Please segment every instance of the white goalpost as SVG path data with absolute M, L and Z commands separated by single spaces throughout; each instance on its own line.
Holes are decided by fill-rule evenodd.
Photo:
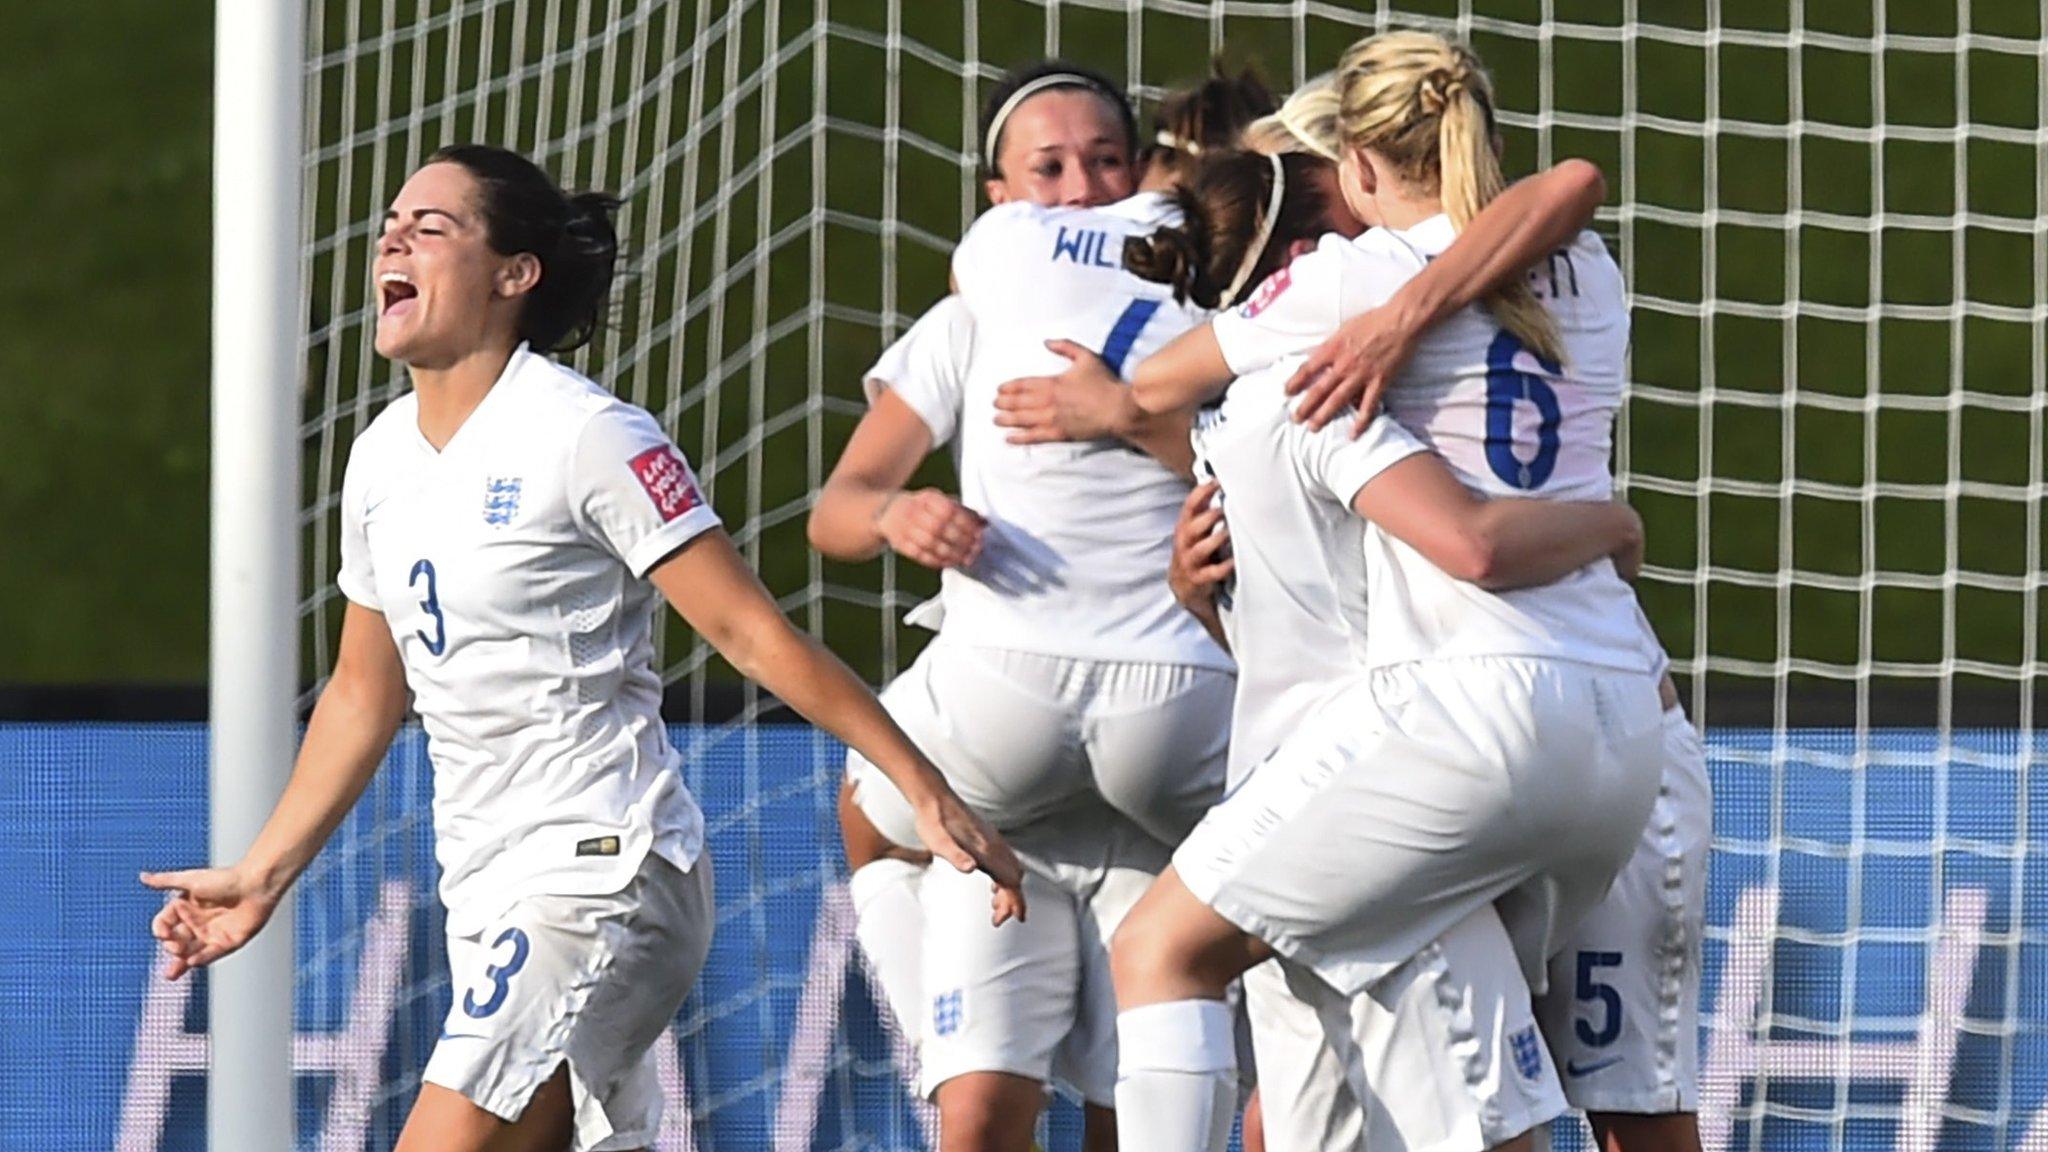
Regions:
M 937 581 L 908 563 L 827 563 L 803 539 L 809 501 L 864 408 L 858 373 L 945 289 L 948 251 L 979 209 L 974 115 L 1003 67 L 1060 54 L 1125 78 L 1145 108 L 1223 47 L 1283 89 L 1332 65 L 1344 44 L 1384 26 L 1423 25 L 1471 40 L 1495 72 L 1510 171 L 1585 155 L 1607 171 L 1613 202 L 1597 220 L 1633 291 L 1632 398 L 1617 433 L 1618 471 L 1651 536 L 1641 594 L 1708 738 L 1718 800 L 1701 1035 L 1707 1143 L 1717 1149 L 2037 1148 L 2048 1131 L 2048 887 L 2040 883 L 2048 784 L 2040 769 L 2048 501 L 2048 10 L 2037 4 L 1547 0 L 217 0 L 212 651 L 212 855 L 232 860 L 254 833 L 290 770 L 295 716 L 334 659 L 339 481 L 351 441 L 406 383 L 372 353 L 369 273 L 380 215 L 405 175 L 439 144 L 468 139 L 518 149 L 570 186 L 622 193 L 625 273 L 611 325 L 572 363 L 655 415 L 691 457 L 726 524 L 788 613 L 878 684 L 908 662 L 925 636 L 899 620 Z M 761 706 L 706 647 L 670 620 L 662 656 L 670 709 L 721 871 L 719 944 L 662 1056 L 674 1122 L 659 1148 L 922 1147 L 928 1134 L 908 1088 L 902 1039 L 864 983 L 848 926 L 833 814 L 839 750 Z M 447 1006 L 422 738 L 408 729 L 379 779 L 259 944 L 211 974 L 212 1148 L 388 1149 Z
M 211 546 L 209 652 L 209 858 L 219 865 L 237 860 L 255 838 L 289 775 L 296 745 L 295 708 L 299 669 L 299 434 L 302 316 L 298 252 L 304 232 L 301 204 L 304 9 L 270 0 L 218 0 L 216 5 L 213 186 Z M 294 1139 L 292 1020 L 295 955 L 294 899 L 284 900 L 263 935 L 209 972 L 209 1148 L 287 1149 Z

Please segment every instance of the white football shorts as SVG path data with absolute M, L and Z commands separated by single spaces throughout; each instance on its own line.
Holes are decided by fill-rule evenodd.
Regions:
M 1250 1046 L 1260 1093 L 1266 1147 L 1276 1152 L 1359 1152 L 1363 1147 L 1363 1113 L 1347 1080 L 1346 1069 L 1325 1035 L 1316 1003 L 1290 989 L 1290 977 L 1314 981 L 1313 975 L 1274 959 L 1249 969 L 1241 977 L 1245 1012 L 1250 1021 Z
M 1174 866 L 1192 894 L 1320 980 L 1322 1024 L 1366 1113 L 1366 1145 L 1376 1148 L 1485 1148 L 1558 1114 L 1564 1098 L 1529 1005 L 1554 945 L 1599 900 L 1634 848 L 1659 788 L 1660 710 L 1653 678 L 1553 661 L 1465 657 L 1378 670 L 1340 691 L 1201 823 L 1174 855 Z
M 1101 799 L 1165 843 L 1176 844 L 1222 794 L 1235 677 L 1231 673 L 1204 667 L 1058 657 L 950 642 L 942 636 L 879 694 L 884 707 L 969 804 L 1004 832 Z M 883 775 L 860 755 L 849 750 L 847 764 L 858 805 L 884 835 L 907 848 L 919 846 L 909 808 Z
M 1660 785 L 1661 711 L 1653 678 L 1561 662 L 1484 657 L 1413 663 L 1375 671 L 1343 689 L 1206 817 L 1174 854 L 1174 867 L 1195 897 L 1348 995 L 1360 993 L 1480 907 L 1496 903 L 1533 990 L 1542 988 L 1553 947 L 1599 900 L 1634 849 Z
M 1098 805 L 1091 811 L 1072 813 L 1012 832 L 1007 838 L 1026 867 L 1027 920 L 991 927 L 989 878 L 936 863 L 927 871 L 919 891 L 925 913 L 924 986 L 927 1003 L 920 1030 L 921 1089 L 928 1098 L 946 1081 L 971 1072 L 1004 1072 L 1070 1088 L 1088 1103 L 1113 1108 L 1116 1076 L 1115 998 L 1110 976 L 1108 944 L 1117 926 L 1167 863 L 1168 850 L 1132 823 Z
M 1362 1133 L 1353 1152 L 1481 1152 L 1561 1116 L 1567 1106 L 1535 1021 L 1519 958 L 1495 910 L 1483 905 L 1357 996 L 1342 996 L 1304 966 L 1285 962 L 1288 987 L 1315 1006 L 1350 1093 L 1336 1104 L 1363 1108 Z
M 1664 712 L 1661 787 L 1636 849 L 1603 901 L 1566 936 L 1563 948 L 1551 960 L 1550 988 L 1535 1006 L 1572 1106 L 1587 1111 L 1655 1115 L 1697 1111 L 1698 1014 L 1706 871 L 1712 833 L 1712 799 L 1702 743 L 1681 708 Z
M 608 895 L 541 895 L 519 899 L 476 936 L 451 936 L 448 945 L 454 999 L 423 1079 L 457 1092 L 505 1121 L 519 1118 L 536 1090 L 566 1061 L 575 1109 L 573 1149 L 580 1152 L 649 1147 L 659 1130 L 663 1107 L 653 1047 L 677 1014 L 708 954 L 716 914 L 708 852 L 686 873 L 650 852 L 626 888 Z

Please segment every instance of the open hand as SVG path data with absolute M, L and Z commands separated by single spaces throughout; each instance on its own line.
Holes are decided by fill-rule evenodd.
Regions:
M 1354 405 L 1357 411 L 1352 436 L 1360 435 L 1376 413 L 1385 392 L 1411 357 L 1421 333 L 1391 308 L 1379 308 L 1361 314 L 1346 322 L 1307 357 L 1286 385 L 1286 394 L 1302 396 L 1294 411 L 1295 418 L 1318 430 Z
M 934 487 L 897 494 L 885 504 L 877 518 L 878 531 L 893 550 L 911 560 L 932 569 L 971 566 L 979 556 L 986 527 L 985 518 Z
M 146 886 L 171 893 L 164 906 L 151 921 L 151 931 L 170 958 L 163 975 L 175 981 L 188 972 L 207 965 L 241 948 L 261 930 L 276 909 L 277 898 L 234 868 L 203 868 L 179 871 L 144 873 L 139 877 Z
M 999 926 L 1013 918 L 1022 921 L 1026 917 L 1022 866 L 1000 835 L 947 789 L 928 803 L 918 807 L 917 824 L 920 839 L 933 855 L 963 872 L 979 870 L 989 875 L 994 884 L 992 899 L 992 923 Z
M 1012 444 L 1084 441 L 1117 437 L 1136 411 L 1126 386 L 1098 355 L 1086 348 L 1067 340 L 1050 340 L 1045 346 L 1071 362 L 1069 367 L 1058 375 L 1025 377 L 1009 381 L 997 388 L 995 424 L 1012 430 L 1006 438 Z

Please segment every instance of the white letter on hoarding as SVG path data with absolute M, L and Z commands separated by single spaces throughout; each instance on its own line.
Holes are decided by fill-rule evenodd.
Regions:
M 1779 902 L 1776 890 L 1757 886 L 1744 892 L 1738 901 L 1726 961 L 1710 1019 L 1710 1034 L 1701 1081 L 1700 1132 L 1707 1152 L 1725 1152 L 1729 1145 L 1743 1081 L 1761 1079 L 1742 1117 L 1755 1124 L 1763 1119 L 1769 1079 L 1869 1079 L 1902 1082 L 1904 1086 L 1895 1146 L 1902 1152 L 1934 1152 L 1989 898 L 1983 889 L 1959 888 L 1947 894 L 1939 940 L 1927 968 L 1921 1024 L 1913 1037 L 1894 1041 L 1822 1040 L 1771 1040 L 1758 1008 L 1771 957 Z
M 380 888 L 378 908 L 366 925 L 356 981 L 342 1031 L 295 1034 L 292 1048 L 295 1071 L 332 1074 L 336 1080 L 323 1118 L 321 1152 L 353 1152 L 361 1148 L 374 1101 L 408 948 L 407 923 L 411 902 L 410 885 L 404 881 L 386 881 Z M 207 1073 L 209 1047 L 206 1033 L 185 1031 L 183 1024 L 194 981 L 167 982 L 156 975 L 153 958 L 124 1095 L 115 1152 L 155 1152 L 161 1143 L 172 1079 L 178 1075 Z

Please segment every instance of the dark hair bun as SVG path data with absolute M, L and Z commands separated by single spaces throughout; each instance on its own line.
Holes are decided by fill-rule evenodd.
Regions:
M 538 351 L 564 351 L 586 344 L 601 326 L 616 271 L 620 246 L 613 218 L 622 201 L 606 193 L 593 191 L 565 194 L 539 167 L 516 153 L 489 145 L 457 144 L 438 149 L 428 161 L 460 164 L 477 182 L 488 244 L 503 256 L 529 252 L 541 263 L 541 277 L 520 312 L 519 336 Z

